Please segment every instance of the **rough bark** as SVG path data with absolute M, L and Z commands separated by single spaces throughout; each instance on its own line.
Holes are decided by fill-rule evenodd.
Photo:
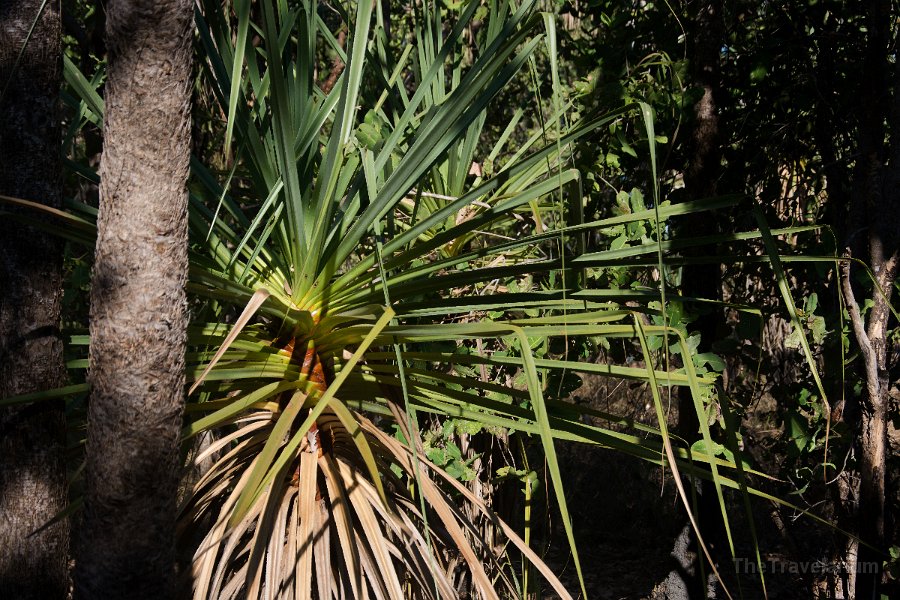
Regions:
M 68 590 L 68 521 L 62 521 L 37 535 L 31 535 L 66 507 L 67 489 L 64 465 L 65 420 L 61 400 L 0 409 L 0 597 L 23 599 L 64 598 Z M 40 0 L 22 0 L 0 4 L 0 194 L 37 201 L 55 207 L 61 206 L 60 137 L 58 106 L 61 60 L 60 10 L 57 2 L 48 2 L 42 13 Z M 36 392 L 66 385 L 60 330 L 62 247 L 58 240 L 0 217 L 0 398 Z M 33 23 L 34 32 L 25 44 Z
M 694 84 L 701 92 L 701 96 L 694 106 L 694 119 L 688 151 L 687 164 L 684 174 L 685 188 L 692 199 L 707 198 L 716 195 L 722 160 L 721 135 L 719 124 L 719 105 L 721 101 L 720 60 L 721 48 L 724 42 L 724 10 L 721 0 L 710 0 L 699 5 L 693 20 L 694 31 L 691 52 L 691 76 Z M 707 223 L 709 216 L 704 216 L 702 220 Z
M 107 7 L 108 72 L 97 242 L 91 292 L 90 402 L 88 420 L 85 510 L 76 567 L 76 596 L 80 598 L 173 598 L 175 585 L 174 529 L 179 466 L 178 444 L 184 403 L 184 376 L 187 312 L 185 289 L 187 270 L 187 178 L 189 162 L 192 1 L 112 0 Z

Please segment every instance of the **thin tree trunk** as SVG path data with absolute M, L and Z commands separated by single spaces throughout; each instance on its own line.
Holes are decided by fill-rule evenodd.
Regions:
M 721 0 L 709 0 L 698 5 L 692 20 L 694 31 L 690 51 L 692 83 L 703 93 L 694 106 L 694 120 L 687 148 L 687 163 L 684 173 L 685 189 L 688 200 L 698 200 L 715 196 L 718 192 L 717 183 L 722 171 L 722 135 L 719 124 L 719 105 L 721 93 L 720 50 L 724 41 L 724 8 Z M 681 568 L 672 571 L 666 582 L 671 598 L 706 597 L 709 585 L 701 577 L 700 561 L 704 560 L 689 525 L 685 527 L 675 542 L 673 553 Z M 687 265 L 683 270 L 682 289 L 684 295 L 716 301 L 721 300 L 721 270 L 718 264 Z M 678 391 L 678 432 L 688 443 L 699 439 L 699 421 L 690 389 L 682 386 Z M 720 309 L 706 309 L 696 306 L 701 313 L 696 322 L 691 324 L 691 331 L 701 335 L 700 352 L 710 352 L 712 340 L 718 339 L 723 320 Z M 697 509 L 702 534 L 708 538 L 716 528 L 717 512 L 713 486 L 707 482 L 702 482 Z M 692 215 L 685 219 L 683 230 L 688 236 L 702 236 L 716 233 L 717 226 L 713 215 L 705 212 Z M 709 253 L 709 248 L 695 250 L 694 254 Z
M 188 0 L 112 0 L 107 7 L 108 72 L 97 242 L 91 292 L 90 400 L 88 422 L 85 511 L 76 564 L 76 596 L 82 598 L 173 598 L 175 583 L 174 529 L 179 465 L 179 431 L 182 423 L 187 312 L 185 289 L 187 270 L 187 180 L 189 161 L 192 2 Z
M 862 397 L 858 435 L 859 451 L 859 503 L 856 511 L 858 534 L 867 545 L 859 544 L 856 559 L 855 598 L 862 600 L 880 597 L 883 556 L 886 552 L 886 497 L 887 413 L 890 372 L 888 341 L 891 299 L 894 281 L 900 267 L 900 153 L 900 99 L 896 87 L 897 67 L 889 71 L 888 62 L 891 40 L 891 3 L 887 0 L 879 0 L 869 3 L 866 24 L 869 37 L 859 98 L 859 158 L 856 166 L 854 196 L 848 219 L 852 225 L 846 244 L 846 256 L 865 259 L 875 277 L 871 310 L 865 320 L 857 303 L 849 261 L 843 264 L 841 281 L 855 338 L 860 348 L 865 392 Z M 885 121 L 891 123 L 890 148 L 886 142 Z
M 717 193 L 717 181 L 721 173 L 721 134 L 719 124 L 720 71 L 719 56 L 721 46 L 724 42 L 723 9 L 720 0 L 712 0 L 700 6 L 694 18 L 695 31 L 691 62 L 691 72 L 694 85 L 700 88 L 702 95 L 694 107 L 694 119 L 690 140 L 687 146 L 687 165 L 684 172 L 685 190 L 690 201 L 714 197 Z M 683 269 L 683 291 L 685 295 L 717 301 L 721 299 L 721 270 L 718 264 L 689 265 Z M 699 423 L 689 388 L 683 387 L 679 389 L 679 433 L 691 441 L 697 439 Z M 721 316 L 714 310 L 707 314 L 702 314 L 692 326 L 692 330 L 701 334 L 701 351 L 709 351 L 711 341 L 715 339 Z M 713 215 L 705 211 L 686 217 L 683 229 L 690 237 L 716 234 L 716 223 Z M 709 249 L 697 249 L 696 254 L 708 253 Z
M 22 599 L 64 598 L 68 590 L 68 522 L 64 520 L 36 535 L 30 535 L 66 508 L 67 490 L 64 462 L 65 422 L 62 400 L 0 409 L 0 597 Z M 0 4 L 0 194 L 37 201 L 55 207 L 61 206 L 60 135 L 58 107 L 61 59 L 60 11 L 58 2 L 44 3 L 38 0 L 24 0 Z M 5 219 L 0 220 L 0 397 L 4 398 L 64 386 L 66 381 L 60 333 L 62 246 L 58 240 Z M 26 43 L 32 24 L 35 28 Z

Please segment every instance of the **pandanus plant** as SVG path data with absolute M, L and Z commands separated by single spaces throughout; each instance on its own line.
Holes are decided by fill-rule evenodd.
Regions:
M 186 540 L 197 525 L 206 529 L 194 558 L 194 597 L 272 594 L 281 597 L 409 597 L 454 597 L 462 587 L 458 574 L 484 598 L 515 592 L 518 585 L 491 540 L 475 540 L 476 525 L 463 517 L 450 490 L 488 519 L 566 596 L 560 583 L 512 529 L 498 520 L 477 497 L 426 459 L 419 440 L 417 410 L 453 414 L 466 404 L 481 405 L 485 390 L 501 386 L 428 368 L 445 357 L 428 355 L 428 342 L 523 334 L 515 325 L 453 322 L 474 310 L 469 301 L 452 302 L 451 290 L 470 290 L 529 269 L 528 242 L 497 251 L 476 245 L 463 254 L 458 242 L 512 218 L 515 210 L 554 211 L 558 205 L 538 202 L 576 180 L 577 174 L 563 169 L 563 142 L 507 163 L 501 176 L 476 184 L 463 195 L 489 104 L 540 47 L 532 3 L 491 2 L 477 57 L 468 66 L 458 59 L 460 39 L 479 5 L 472 3 L 447 25 L 436 7 L 422 6 L 413 43 L 394 61 L 381 14 L 371 2 L 358 2 L 345 47 L 325 28 L 315 4 L 234 3 L 235 22 L 211 2 L 197 13 L 206 74 L 227 118 L 225 154 L 234 153 L 233 177 L 245 184 L 239 192 L 220 185 L 197 166 L 208 200 L 197 199 L 192 225 L 206 240 L 207 256 L 195 263 L 192 291 L 211 300 L 203 309 L 218 319 L 194 330 L 197 398 L 184 437 L 214 428 L 220 436 L 195 459 L 215 457 L 182 513 Z M 323 39 L 346 66 L 328 94 L 315 84 L 315 51 Z M 233 326 L 222 326 L 222 317 L 234 304 L 244 308 Z M 398 428 L 399 437 L 384 433 L 387 419 Z M 377 415 L 381 428 L 364 415 Z
M 734 206 L 736 199 L 672 205 L 655 196 L 653 207 L 587 223 L 580 222 L 579 172 L 566 166 L 576 142 L 625 114 L 623 110 L 565 125 L 567 108 L 557 82 L 553 16 L 534 13 L 535 0 L 471 2 L 454 12 L 424 2 L 416 7 L 410 35 L 399 43 L 388 38 L 382 3 L 359 0 L 352 15 L 338 12 L 349 33 L 337 37 L 327 26 L 317 3 L 237 0 L 232 3 L 200 1 L 196 16 L 203 79 L 223 115 L 226 167 L 218 174 L 196 159 L 192 162 L 190 291 L 194 299 L 188 365 L 191 386 L 184 431 L 185 451 L 202 471 L 181 509 L 178 534 L 189 554 L 190 593 L 194 598 L 453 598 L 470 591 L 482 597 L 521 596 L 536 588 L 531 574 L 539 571 L 561 597 L 570 597 L 556 576 L 529 547 L 529 528 L 522 537 L 457 480 L 427 458 L 419 431 L 422 414 L 453 418 L 532 436 L 540 443 L 579 577 L 581 573 L 554 445 L 557 438 L 598 444 L 670 467 L 683 500 L 680 471 L 713 479 L 726 526 L 724 487 L 750 492 L 736 442 L 726 458 L 672 445 L 659 389 L 685 385 L 692 391 L 706 449 L 715 447 L 707 424 L 715 375 L 698 372 L 683 333 L 667 324 L 664 278 L 659 289 L 583 289 L 585 269 L 630 266 L 664 272 L 680 262 L 672 253 L 692 243 L 665 241 L 665 221 L 690 212 Z M 658 429 L 637 425 L 544 394 L 553 373 L 575 371 L 650 383 L 659 421 Z M 494 139 L 484 129 L 487 113 L 526 64 L 537 80 L 537 55 L 550 67 L 551 104 L 536 133 L 525 132 L 522 107 Z M 643 351 L 645 367 L 579 362 L 562 353 L 536 356 L 532 349 L 573 336 L 632 339 Z M 67 60 L 66 79 L 76 94 L 73 130 L 84 121 L 102 126 L 103 101 L 96 91 L 100 78 L 89 81 Z M 62 235 L 92 246 L 94 209 L 72 200 Z M 647 233 L 642 238 L 585 255 L 582 235 L 589 230 L 610 242 L 623 227 Z M 637 435 L 590 424 L 590 415 L 637 427 Z M 651 163 L 655 167 L 651 110 L 641 105 Z M 316 73 L 323 48 L 337 56 L 335 73 Z M 661 366 L 653 347 L 681 354 L 680 367 Z M 485 541 L 471 515 L 492 525 L 497 537 Z M 763 223 L 740 239 L 772 239 Z M 470 56 L 461 49 L 464 33 L 477 42 Z M 513 547 L 530 567 L 517 574 Z

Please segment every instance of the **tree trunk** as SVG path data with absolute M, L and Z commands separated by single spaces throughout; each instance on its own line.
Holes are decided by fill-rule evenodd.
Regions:
M 848 219 L 854 226 L 848 233 L 845 255 L 866 260 L 876 279 L 868 319 L 864 318 L 856 300 L 849 260 L 842 265 L 842 286 L 855 337 L 860 349 L 865 390 L 862 398 L 858 433 L 859 455 L 859 503 L 856 511 L 858 534 L 867 545 L 859 544 L 855 580 L 855 597 L 861 600 L 880 597 L 883 558 L 886 554 L 886 501 L 887 413 L 890 372 L 888 340 L 891 300 L 894 282 L 900 266 L 900 147 L 900 98 L 895 81 L 900 72 L 896 66 L 891 73 L 888 61 L 891 42 L 891 3 L 887 0 L 878 0 L 869 4 L 866 22 L 869 37 L 860 93 L 859 155 L 855 171 L 855 192 Z M 886 142 L 885 121 L 890 123 L 890 147 Z
M 690 140 L 687 146 L 687 163 L 684 173 L 685 189 L 688 200 L 699 200 L 717 195 L 717 181 L 721 173 L 722 156 L 718 101 L 720 94 L 720 48 L 724 42 L 723 11 L 720 0 L 713 0 L 700 6 L 694 18 L 694 40 L 691 59 L 691 74 L 694 85 L 703 92 L 694 107 L 694 120 Z M 683 295 L 716 301 L 721 300 L 721 270 L 718 264 L 687 265 L 683 269 Z M 699 423 L 689 388 L 682 386 L 679 390 L 679 433 L 691 442 L 698 439 Z M 713 309 L 699 317 L 690 329 L 701 334 L 701 352 L 709 351 L 712 340 L 716 339 L 721 319 L 721 310 Z M 714 214 L 704 212 L 688 215 L 684 220 L 683 231 L 685 235 L 698 237 L 715 234 L 717 229 Z M 709 253 L 709 248 L 698 248 L 692 253 L 698 255 Z
M 68 590 L 68 523 L 65 519 L 35 536 L 30 535 L 66 508 L 67 490 L 64 462 L 65 422 L 62 400 L 0 409 L 0 597 L 22 599 L 64 598 Z M 61 59 L 60 11 L 58 2 L 48 2 L 41 13 L 41 0 L 23 0 L 0 5 L 0 194 L 37 201 L 55 207 L 61 206 L 60 135 L 58 107 Z M 64 386 L 66 381 L 60 333 L 62 246 L 58 240 L 4 219 L 0 220 L 0 397 L 4 398 Z M 26 44 L 33 23 L 34 29 Z
M 187 270 L 187 179 L 189 163 L 192 1 L 188 0 L 111 0 L 107 12 L 108 71 L 97 241 L 91 291 L 90 398 L 88 424 L 85 509 L 76 567 L 76 596 L 82 598 L 172 598 L 175 587 L 174 529 L 179 465 L 179 432 L 182 424 L 187 311 L 185 289 Z
M 717 182 L 721 174 L 722 150 L 722 136 L 719 125 L 719 103 L 721 94 L 720 53 L 724 38 L 724 12 L 721 0 L 709 0 L 700 4 L 692 16 L 693 32 L 690 52 L 692 84 L 703 93 L 694 106 L 694 119 L 688 144 L 684 180 L 687 200 L 697 200 L 713 197 L 717 194 Z M 709 583 L 701 578 L 700 561 L 704 560 L 690 527 L 686 525 L 674 546 L 672 555 L 680 567 L 670 572 L 665 584 L 671 598 L 704 597 L 708 595 Z M 682 291 L 685 296 L 721 301 L 721 269 L 717 263 L 685 266 L 682 272 Z M 690 327 L 692 333 L 700 333 L 701 339 L 700 352 L 710 352 L 712 341 L 718 338 L 723 324 L 721 309 L 694 304 L 700 315 Z M 699 439 L 699 421 L 689 387 L 679 387 L 678 392 L 678 432 L 688 443 Z M 700 483 L 697 512 L 702 534 L 708 539 L 717 528 L 718 513 L 714 487 L 706 481 Z M 712 213 L 704 212 L 686 216 L 682 230 L 687 237 L 714 235 L 718 226 Z M 709 254 L 709 248 L 699 248 L 689 253 L 696 255 Z M 704 573 L 711 574 L 708 565 Z

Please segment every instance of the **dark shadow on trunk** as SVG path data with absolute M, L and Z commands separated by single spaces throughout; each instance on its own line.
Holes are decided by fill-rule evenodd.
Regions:
M 67 487 L 64 463 L 65 421 L 62 400 L 0 409 L 0 597 L 22 599 L 65 598 L 69 588 L 68 567 L 69 526 L 66 519 L 32 536 L 67 506 Z M 0 5 L 0 194 L 37 201 L 54 207 L 61 207 L 60 134 L 58 105 L 61 61 L 60 13 L 58 3 L 37 1 L 23 0 Z M 59 325 L 62 293 L 62 243 L 48 236 L 21 226 L 7 216 L 0 216 L 0 399 L 65 386 L 66 378 Z
M 687 200 L 698 200 L 717 196 L 722 160 L 722 134 L 719 121 L 722 98 L 720 67 L 721 47 L 725 43 L 724 6 L 720 0 L 709 0 L 699 4 L 693 17 L 692 44 L 688 47 L 692 84 L 701 95 L 694 106 L 694 118 L 688 143 L 684 178 Z M 671 598 L 706 598 L 708 593 L 708 577 L 711 571 L 708 564 L 701 565 L 702 557 L 694 532 L 687 525 L 675 543 L 673 557 L 681 567 L 670 574 L 666 582 Z M 682 292 L 685 296 L 714 301 L 722 300 L 722 274 L 719 264 L 686 265 L 682 272 Z M 713 484 L 703 480 L 697 486 L 697 504 L 694 508 L 700 530 L 708 546 L 714 547 L 721 521 Z M 721 307 L 696 303 L 691 306 L 699 317 L 689 326 L 690 334 L 700 334 L 701 341 L 697 352 L 710 352 L 712 342 L 722 337 L 724 325 Z M 699 439 L 699 422 L 690 388 L 679 387 L 677 433 L 691 444 Z M 704 213 L 688 215 L 682 224 L 683 230 L 691 236 L 708 236 L 720 233 L 716 213 Z M 716 253 L 714 248 L 705 247 L 690 250 L 685 254 L 697 256 Z

